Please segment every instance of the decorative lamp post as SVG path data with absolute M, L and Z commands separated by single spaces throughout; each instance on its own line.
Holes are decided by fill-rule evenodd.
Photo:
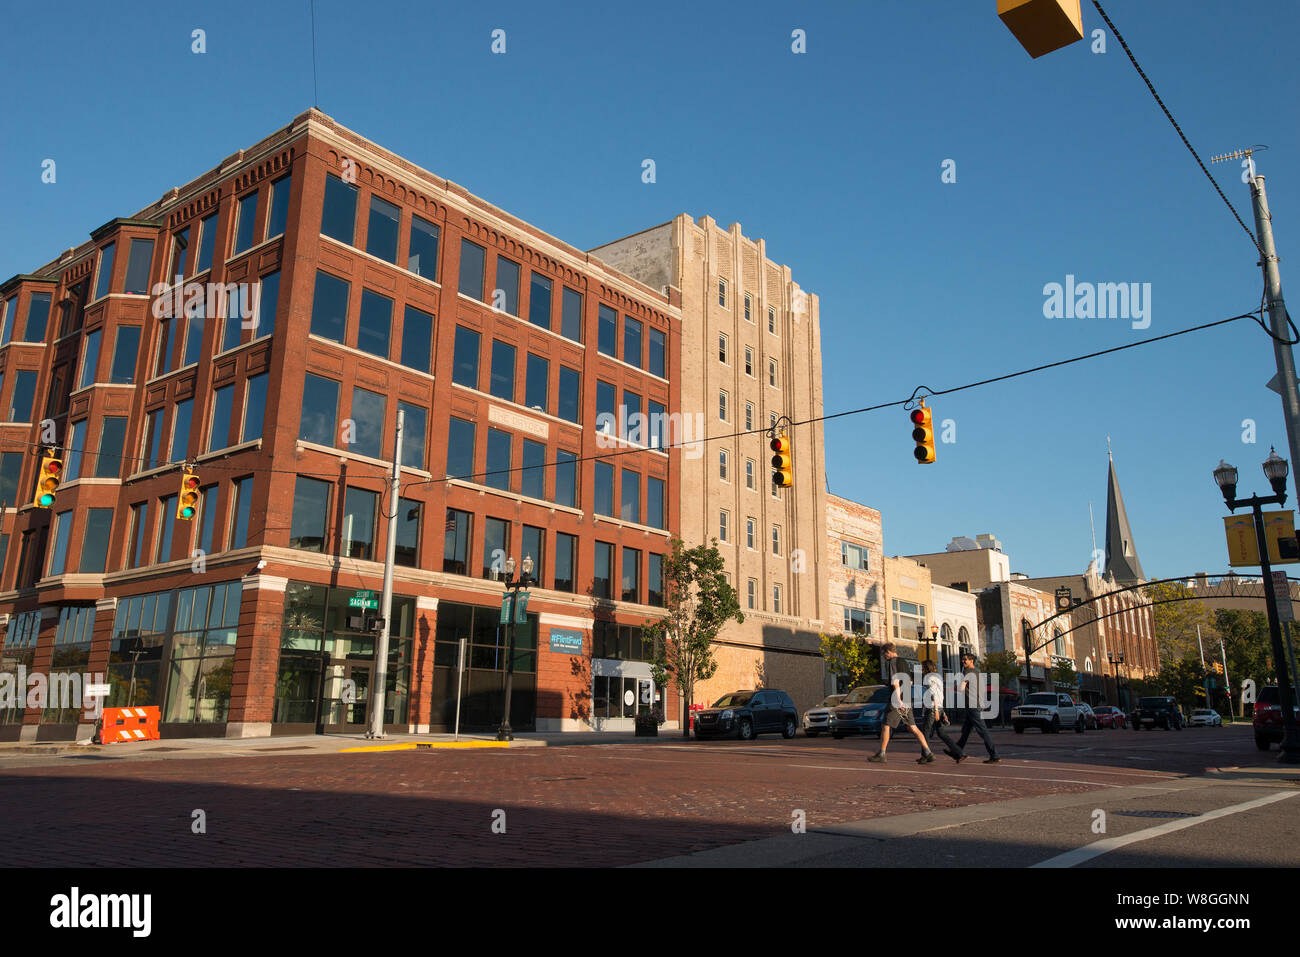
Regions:
M 510 718 L 515 650 L 516 608 L 520 590 L 534 583 L 532 577 L 534 563 L 530 555 L 526 555 L 521 568 L 522 574 L 519 580 L 515 578 L 516 561 L 513 557 L 508 558 L 505 564 L 506 578 L 504 585 L 506 591 L 511 592 L 508 601 L 503 598 L 503 612 L 508 608 L 507 645 L 507 658 L 504 682 L 504 697 L 502 717 L 497 736 L 497 741 L 508 741 L 513 739 Z M 500 581 L 500 569 L 493 570 L 494 578 Z

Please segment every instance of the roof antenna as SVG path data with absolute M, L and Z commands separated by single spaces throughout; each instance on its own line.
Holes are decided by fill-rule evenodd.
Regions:
M 315 108 L 319 109 L 319 101 L 317 81 L 316 37 L 315 14 L 315 0 L 311 0 L 312 49 L 313 63 L 313 96 L 314 100 L 313 104 Z

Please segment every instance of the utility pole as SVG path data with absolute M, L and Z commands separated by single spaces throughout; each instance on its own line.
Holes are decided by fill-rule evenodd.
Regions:
M 388 527 L 382 597 L 379 609 L 382 617 L 375 658 L 375 679 L 373 693 L 374 706 L 367 738 L 383 738 L 386 687 L 396 540 L 398 524 L 400 473 L 404 419 L 404 412 L 399 408 L 397 414 L 394 451 L 390 484 Z
M 1208 671 L 1206 667 L 1200 625 L 1197 623 L 1196 630 L 1197 628 L 1198 646 L 1203 674 L 1203 682 L 1206 698 L 1206 708 L 1212 708 L 1212 701 L 1209 684 L 1210 680 Z
M 1232 713 L 1232 687 L 1230 677 L 1227 668 L 1226 650 L 1221 636 L 1220 640 L 1221 648 L 1221 658 L 1223 663 L 1225 683 L 1225 690 L 1228 698 L 1229 710 L 1230 716 Z M 1242 717 L 1244 717 L 1244 703 L 1242 709 Z
M 1265 301 L 1270 320 L 1277 371 L 1277 388 L 1281 396 L 1291 462 L 1300 463 L 1300 399 L 1287 315 L 1282 294 L 1278 263 L 1271 226 L 1271 213 L 1268 207 L 1263 176 L 1255 174 L 1249 178 L 1256 227 L 1262 252 L 1261 263 L 1265 286 Z M 1300 500 L 1300 464 L 1293 475 L 1298 502 Z

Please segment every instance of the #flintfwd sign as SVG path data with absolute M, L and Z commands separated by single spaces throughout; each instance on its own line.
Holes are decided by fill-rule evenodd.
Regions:
M 1294 526 L 1294 512 L 1290 510 L 1262 512 L 1268 546 L 1268 556 L 1271 564 L 1283 564 L 1300 562 L 1300 546 L 1297 542 Z M 1249 514 L 1224 516 L 1230 566 L 1260 566 L 1260 558 L 1253 516 Z

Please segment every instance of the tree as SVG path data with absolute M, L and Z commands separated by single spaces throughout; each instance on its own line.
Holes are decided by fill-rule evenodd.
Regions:
M 1076 687 L 1077 683 L 1077 679 L 1076 672 L 1071 662 L 1067 660 L 1063 660 L 1053 665 L 1051 674 L 1053 685 L 1057 685 L 1067 687 Z
M 670 543 L 671 552 L 664 560 L 662 570 L 666 612 L 664 618 L 643 627 L 643 636 L 653 642 L 652 677 L 657 685 L 665 686 L 671 676 L 682 700 L 682 736 L 690 735 L 689 716 L 696 681 L 709 679 L 718 670 L 711 645 L 722 627 L 729 621 L 743 622 L 738 596 L 725 577 L 722 557 L 718 551 L 716 538 L 708 545 L 700 545 L 687 549 L 681 539 L 674 537 Z
M 1259 687 L 1275 682 L 1267 617 L 1265 613 L 1235 609 L 1215 609 L 1214 626 L 1222 640 L 1227 658 L 1225 664 L 1233 702 L 1240 708 L 1242 681 L 1252 678 Z
M 1199 659 L 1197 632 L 1198 625 L 1205 639 L 1214 629 L 1214 620 L 1207 608 L 1200 601 L 1190 600 L 1194 593 L 1180 582 L 1166 582 L 1149 586 L 1144 591 L 1148 601 L 1152 602 L 1153 625 L 1162 667 L 1180 662 L 1193 655 Z
M 999 689 L 1009 687 L 1013 681 L 1017 680 L 1023 669 L 1019 664 L 1015 652 L 1010 650 L 988 652 L 984 657 L 983 668 L 985 673 L 997 675 L 999 680 Z
M 842 679 L 849 689 L 877 681 L 881 674 L 880 649 L 869 643 L 864 635 L 850 634 L 820 634 L 821 651 L 829 671 Z

